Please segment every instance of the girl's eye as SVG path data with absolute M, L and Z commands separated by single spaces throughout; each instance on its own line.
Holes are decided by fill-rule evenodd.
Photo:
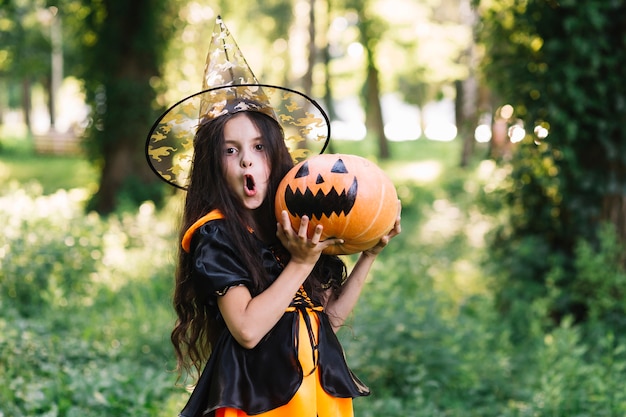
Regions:
M 233 147 L 227 147 L 225 151 L 226 154 L 235 154 L 237 151 L 237 149 Z
M 255 150 L 260 151 L 264 150 L 264 148 L 265 148 L 263 144 L 256 144 L 255 146 Z

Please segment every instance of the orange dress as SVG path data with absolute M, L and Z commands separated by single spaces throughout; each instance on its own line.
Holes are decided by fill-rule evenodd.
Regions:
M 301 386 L 289 402 L 282 406 L 255 416 L 272 417 L 353 417 L 352 398 L 336 398 L 327 393 L 321 386 L 319 368 L 316 363 L 317 354 L 309 341 L 309 336 L 306 323 L 303 316 L 299 318 L 299 330 L 298 359 L 305 373 Z M 216 411 L 216 417 L 246 417 L 250 415 L 239 409 L 231 408 L 221 408 Z M 307 311 L 314 334 L 318 334 L 319 322 L 316 315 L 311 312 L 308 306 Z

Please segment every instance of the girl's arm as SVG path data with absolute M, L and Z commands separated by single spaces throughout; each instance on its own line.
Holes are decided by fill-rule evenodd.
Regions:
M 393 229 L 385 236 L 380 241 L 376 246 L 362 253 L 357 261 L 346 282 L 339 297 L 335 299 L 330 293 L 326 307 L 326 311 L 334 331 L 336 332 L 343 324 L 356 305 L 369 272 L 377 256 L 389 242 L 390 240 L 401 232 L 400 217 L 401 206 L 398 200 L 398 215 Z
M 218 297 L 218 306 L 228 328 L 233 336 L 242 347 L 250 349 L 257 345 L 262 338 L 270 331 L 282 316 L 292 300 L 297 291 L 313 269 L 322 252 L 326 247 L 339 243 L 340 239 L 330 239 L 320 242 L 322 230 L 321 226 L 316 227 L 312 239 L 307 239 L 308 218 L 303 217 L 297 234 L 291 227 L 287 213 L 283 212 L 282 218 L 278 225 L 277 235 L 283 244 L 290 251 L 291 259 L 277 278 L 268 288 L 253 298 L 246 286 L 231 287 L 224 296 Z

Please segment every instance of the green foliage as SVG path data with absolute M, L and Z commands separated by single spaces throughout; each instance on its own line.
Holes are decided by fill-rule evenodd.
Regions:
M 5 250 L 2 258 L 0 276 L 0 294 L 3 300 L 16 307 L 20 314 L 28 316 L 41 311 L 44 307 L 61 308 L 67 306 L 68 300 L 80 300 L 91 295 L 89 276 L 95 272 L 95 260 L 101 257 L 99 238 L 102 234 L 97 220 L 92 217 L 80 217 L 81 221 L 76 221 L 76 212 L 58 213 L 50 213 L 59 202 L 63 205 L 63 200 L 75 200 L 77 196 L 69 195 L 62 191 L 55 194 L 44 205 L 43 201 L 35 202 L 22 190 L 17 190 L 8 196 L 3 197 L 2 205 L 8 208 L 0 212 L 0 220 L 5 226 L 1 243 Z
M 500 264 L 499 274 L 523 275 L 527 281 L 515 284 L 525 289 L 511 289 L 510 309 L 504 321 L 488 290 L 495 280 L 481 275 L 478 285 L 471 286 L 472 272 L 457 264 L 459 259 L 477 263 L 491 254 L 480 251 L 467 238 L 473 231 L 472 222 L 480 222 L 470 197 L 459 192 L 459 182 L 466 192 L 492 190 L 494 178 L 505 178 L 500 167 L 476 177 L 468 177 L 467 172 L 448 171 L 446 181 L 437 184 L 445 188 L 429 193 L 411 183 L 403 185 L 422 198 L 414 199 L 403 220 L 403 232 L 382 255 L 363 294 L 352 324 L 340 333 L 350 363 L 372 390 L 372 396 L 355 402 L 356 415 L 415 416 L 603 416 L 621 415 L 626 404 L 626 397 L 622 395 L 619 386 L 626 370 L 625 339 L 613 336 L 605 313 L 591 325 L 574 324 L 571 318 L 565 318 L 557 329 L 547 325 L 546 318 L 563 293 L 554 282 L 562 278 L 561 259 L 537 255 L 546 247 L 539 238 L 522 240 L 514 250 L 520 255 L 507 264 Z M 578 294 L 589 297 L 587 305 L 603 309 L 597 298 L 612 299 L 605 312 L 623 304 L 615 288 L 623 288 L 623 269 L 620 265 L 624 251 L 612 231 L 603 229 L 598 247 L 582 240 L 577 246 L 575 264 L 580 278 L 603 280 L 603 284 L 592 290 L 581 288 Z M 448 216 L 446 225 L 435 231 L 428 225 L 437 221 L 437 206 L 446 198 L 451 199 L 449 208 L 459 208 L 457 224 Z M 551 285 L 545 286 L 531 274 L 536 269 L 544 269 Z M 532 293 L 532 297 L 515 299 L 513 295 Z M 459 298 L 455 298 L 460 284 L 464 286 Z M 489 274 L 497 272 L 484 269 Z
M 151 366 L 146 366 L 146 360 L 138 361 L 140 355 L 129 355 L 126 349 L 116 348 L 117 345 L 97 343 L 87 340 L 68 336 L 67 332 L 35 325 L 15 318 L 8 322 L 4 316 L 0 321 L 0 352 L 6 361 L 1 366 L 3 383 L 0 389 L 0 413 L 9 416 L 62 416 L 163 415 L 164 399 L 174 394 L 172 378 L 158 362 L 153 360 Z
M 477 288 L 472 288 L 455 301 L 456 285 L 453 270 L 461 267 L 455 263 L 461 258 L 470 259 L 475 255 L 467 241 L 457 234 L 464 228 L 464 220 L 471 212 L 457 212 L 455 205 L 445 206 L 440 202 L 451 195 L 458 197 L 459 177 L 449 170 L 445 189 L 434 192 L 410 182 L 402 186 L 411 189 L 409 194 L 418 195 L 403 212 L 403 233 L 383 252 L 381 262 L 376 265 L 355 314 L 354 322 L 341 334 L 350 363 L 372 390 L 372 397 L 356 400 L 356 414 L 362 416 L 386 415 L 391 416 L 497 415 L 498 405 L 512 395 L 513 386 L 501 383 L 510 375 L 509 344 L 506 329 L 499 325 L 489 298 Z M 449 210 L 459 215 L 458 223 L 439 223 L 433 205 L 437 200 L 443 205 L 439 210 Z M 465 271 L 464 281 L 471 282 L 470 272 Z
M 158 217 L 152 205 L 144 204 L 136 214 L 125 214 L 104 219 L 94 214 L 85 215 L 83 209 L 87 195 L 81 190 L 60 191 L 45 197 L 37 187 L 17 188 L 3 190 L 0 207 L 0 221 L 6 226 L 0 240 L 0 397 L 0 414 L 10 416 L 44 415 L 48 416 L 175 415 L 184 399 L 184 391 L 175 385 L 173 354 L 168 336 L 174 319 L 169 303 L 172 274 L 173 226 Z
M 576 258 L 575 265 L 577 272 L 576 281 L 573 286 L 573 291 L 578 300 L 586 304 L 589 316 L 593 323 L 604 322 L 608 324 L 614 324 L 618 330 L 626 329 L 626 274 L 626 245 L 618 239 L 614 227 L 610 224 L 605 224 L 598 232 L 599 244 L 597 248 L 588 241 L 581 241 L 576 249 Z
M 626 86 L 620 78 L 620 64 L 625 58 L 626 3 L 622 1 L 583 0 L 578 1 L 509 0 L 501 2 L 475 1 L 481 14 L 480 40 L 485 46 L 483 69 L 485 77 L 502 103 L 510 103 L 515 109 L 515 117 L 523 120 L 527 133 L 525 140 L 516 146 L 509 176 L 498 192 L 491 195 L 503 203 L 507 217 L 492 241 L 494 266 L 505 270 L 498 285 L 502 311 L 511 311 L 516 302 L 547 296 L 549 290 L 560 296 L 548 296 L 554 303 L 545 310 L 556 323 L 567 315 L 573 315 L 577 321 L 586 319 L 590 304 L 578 290 L 583 272 L 574 262 L 577 244 L 582 238 L 592 243 L 601 222 L 611 221 L 621 237 L 626 236 L 626 222 L 617 215 L 626 197 L 626 131 L 619 116 L 626 108 Z M 538 124 L 549 132 L 545 140 L 531 133 Z
M 25 80 L 34 81 L 42 78 L 49 79 L 50 75 L 50 57 L 51 47 L 49 29 L 49 22 L 46 22 L 48 9 L 44 9 L 44 0 L 17 1 L 13 0 L 4 0 L 0 9 L 0 54 L 2 58 L 0 62 L 0 75 L 4 76 L 15 82 Z
M 532 364 L 536 373 L 532 379 L 527 379 L 531 391 L 526 402 L 517 404 L 520 413 L 514 415 L 527 416 L 541 415 L 552 416 L 611 416 L 622 415 L 626 409 L 626 397 L 620 388 L 626 365 L 626 353 L 624 344 L 618 344 L 612 335 L 603 335 L 595 343 L 602 352 L 601 357 L 594 358 L 590 357 L 590 345 L 582 340 L 580 329 L 571 325 L 571 321 L 565 320 L 561 326 L 545 336 L 542 344 L 535 352 L 535 362 Z
M 447 155 L 459 145 L 419 142 L 396 145 L 424 160 L 389 162 L 384 165 L 395 181 L 403 203 L 403 233 L 391 242 L 376 262 L 351 322 L 339 331 L 350 367 L 372 389 L 371 397 L 355 399 L 355 415 L 363 417 L 452 416 L 464 417 L 617 416 L 626 412 L 626 396 L 621 388 L 626 372 L 626 341 L 611 320 L 622 316 L 623 248 L 610 228 L 601 229 L 597 238 L 577 242 L 575 252 L 576 296 L 588 298 L 593 323 L 580 324 L 566 317 L 558 327 L 545 326 L 546 313 L 564 291 L 553 283 L 538 291 L 538 297 L 516 300 L 516 319 L 524 325 L 510 326 L 510 320 L 503 320 L 490 290 L 495 272 L 479 267 L 479 261 L 491 255 L 482 237 L 494 220 L 476 206 L 476 195 L 493 193 L 508 171 L 484 160 L 469 171 L 456 170 Z M 175 384 L 174 357 L 168 338 L 175 318 L 170 304 L 176 234 L 173 224 L 181 202 L 174 197 L 162 212 L 145 202 L 138 210 L 104 218 L 84 213 L 85 191 L 61 191 L 44 196 L 39 187 L 4 187 L 0 202 L 0 221 L 7 225 L 0 241 L 0 416 L 173 416 L 181 410 L 189 394 Z M 566 273 L 560 261 L 536 255 L 541 239 L 519 243 L 524 260 L 547 270 L 547 283 L 558 282 Z M 446 169 L 429 182 L 410 176 L 416 164 L 436 160 L 439 155 Z M 24 298 L 11 297 L 7 288 L 18 285 Z M 524 264 L 512 262 L 504 267 L 524 271 Z M 38 265 L 33 259 L 43 256 L 47 261 Z M 31 273 L 37 280 L 22 279 Z
M 593 240 L 587 240 L 581 239 L 576 245 L 573 271 L 568 288 L 562 288 L 553 282 L 563 281 L 564 270 L 557 264 L 553 264 L 549 276 L 550 290 L 546 293 L 551 302 L 555 303 L 566 294 L 582 309 L 588 322 L 585 326 L 590 338 L 595 338 L 607 332 L 623 332 L 626 328 L 626 295 L 624 291 L 626 287 L 626 264 L 625 260 L 626 246 L 619 239 L 612 224 L 606 223 L 599 228 L 597 235 Z

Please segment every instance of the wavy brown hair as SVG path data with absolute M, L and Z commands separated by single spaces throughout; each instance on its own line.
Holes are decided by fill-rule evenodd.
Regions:
M 225 115 L 209 121 L 200 126 L 194 139 L 194 153 L 180 233 L 180 238 L 195 221 L 212 210 L 219 209 L 226 219 L 225 228 L 241 256 L 240 260 L 249 272 L 253 282 L 250 294 L 255 296 L 265 289 L 270 283 L 258 254 L 258 240 L 246 227 L 251 224 L 260 229 L 261 235 L 275 238 L 275 242 L 265 242 L 277 247 L 280 252 L 287 253 L 276 238 L 276 222 L 274 214 L 274 198 L 278 185 L 293 163 L 284 141 L 284 132 L 275 120 L 259 112 L 244 112 L 261 132 L 270 168 L 269 188 L 264 203 L 253 213 L 244 208 L 224 181 L 225 171 L 223 162 L 224 128 L 227 122 L 240 113 Z M 211 295 L 201 281 L 192 279 L 192 255 L 179 248 L 173 303 L 177 318 L 171 337 L 176 357 L 179 376 L 184 372 L 189 376 L 194 370 L 199 375 L 202 366 L 209 356 L 213 346 L 224 327 L 223 321 L 217 319 L 209 310 L 208 300 Z M 332 287 L 337 293 L 346 275 L 345 265 L 339 258 L 323 255 L 305 284 L 305 288 L 314 299 L 322 300 L 326 289 Z

